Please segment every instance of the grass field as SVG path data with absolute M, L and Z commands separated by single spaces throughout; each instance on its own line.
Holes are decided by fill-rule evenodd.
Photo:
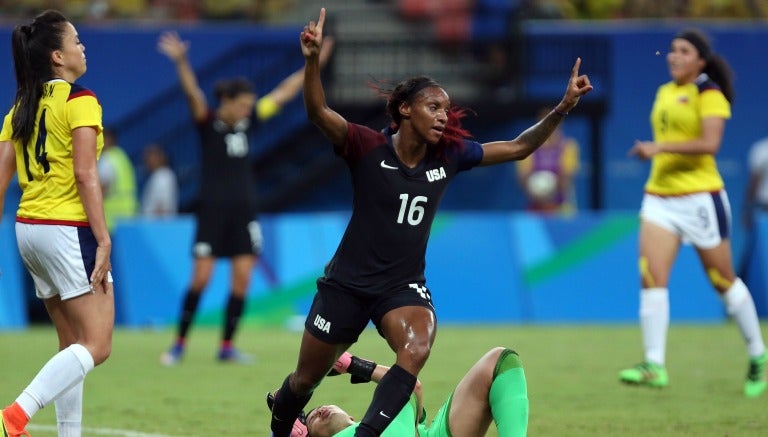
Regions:
M 641 359 L 639 328 L 635 326 L 441 326 L 429 361 L 422 374 L 427 411 L 434 413 L 467 368 L 491 346 L 504 345 L 520 352 L 527 374 L 531 409 L 529 431 L 530 436 L 749 436 L 768 435 L 768 394 L 757 400 L 746 400 L 741 393 L 746 364 L 744 346 L 734 325 L 675 325 L 671 328 L 668 346 L 669 387 L 663 390 L 623 386 L 616 381 L 618 370 Z M 239 334 L 239 347 L 258 358 L 252 366 L 223 365 L 214 361 L 218 330 L 202 327 L 192 332 L 184 362 L 176 368 L 162 368 L 157 358 L 171 341 L 172 331 L 116 330 L 112 358 L 87 376 L 84 413 L 84 436 L 269 436 L 269 418 L 263 399 L 266 392 L 277 387 L 295 363 L 300 334 L 277 329 L 245 326 Z M 6 354 L 0 363 L 0 402 L 6 404 L 15 398 L 55 349 L 55 333 L 46 326 L 20 332 L 0 333 L 0 349 Z M 373 393 L 371 384 L 349 385 L 347 377 L 327 378 L 316 392 L 310 406 L 331 402 L 345 407 L 353 416 L 361 417 Z M 351 351 L 389 365 L 394 357 L 374 331 L 369 329 Z M 53 405 L 35 415 L 29 430 L 36 437 L 56 436 Z M 493 426 L 488 436 L 497 436 Z

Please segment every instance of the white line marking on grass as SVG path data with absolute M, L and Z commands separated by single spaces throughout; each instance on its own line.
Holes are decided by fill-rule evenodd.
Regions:
M 81 432 L 94 435 L 116 436 L 125 437 L 173 437 L 175 436 L 164 434 L 146 433 L 128 430 L 105 428 L 92 428 L 84 427 Z M 57 432 L 57 426 L 48 425 L 28 424 L 27 429 L 34 431 Z

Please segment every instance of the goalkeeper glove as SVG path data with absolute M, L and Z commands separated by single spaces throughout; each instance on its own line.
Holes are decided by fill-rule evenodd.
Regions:
M 337 360 L 332 369 L 328 374 L 330 376 L 335 376 L 344 373 L 349 373 L 351 376 L 350 380 L 352 384 L 370 382 L 373 371 L 376 367 L 376 363 L 372 361 L 366 360 L 355 356 L 345 351 Z

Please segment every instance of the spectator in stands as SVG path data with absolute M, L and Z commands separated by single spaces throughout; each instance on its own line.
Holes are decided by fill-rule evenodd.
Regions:
M 747 230 L 752 230 L 754 213 L 768 211 L 768 137 L 759 140 L 750 146 L 748 157 L 748 163 L 749 177 L 743 207 L 744 207 L 743 216 L 744 224 Z
M 157 144 L 150 144 L 143 149 L 143 160 L 148 176 L 143 189 L 141 202 L 142 214 L 149 217 L 161 217 L 176 216 L 178 209 L 178 182 L 175 174 L 168 164 L 167 155 L 161 146 Z
M 429 424 L 422 403 L 422 384 L 417 381 L 409 400 L 381 435 L 385 437 L 399 437 L 415 435 L 485 436 L 492 422 L 496 425 L 498 437 L 524 437 L 527 432 L 529 405 L 527 394 L 527 384 L 522 363 L 517 353 L 509 349 L 496 347 L 484 354 L 465 374 Z M 324 405 L 311 410 L 304 423 L 296 421 L 293 436 L 334 437 L 352 436 L 359 425 L 347 412 L 335 405 Z M 345 351 L 333 367 L 332 375 L 349 373 L 353 382 L 372 381 L 379 383 L 390 368 L 352 355 Z M 268 396 L 268 406 L 273 403 L 274 399 Z
M 199 133 L 202 150 L 202 178 L 196 215 L 197 229 L 193 248 L 194 266 L 191 281 L 182 301 L 181 312 L 176 339 L 168 351 L 162 354 L 161 361 L 164 365 L 174 365 L 182 358 L 187 337 L 202 294 L 210 280 L 216 258 L 229 258 L 231 262 L 231 288 L 227 305 L 218 357 L 219 361 L 247 363 L 252 359 L 233 347 L 233 338 L 243 312 L 252 272 L 262 247 L 261 229 L 257 221 L 249 152 L 248 134 L 260 122 L 276 116 L 284 105 L 298 95 L 302 88 L 305 73 L 302 68 L 289 75 L 267 94 L 257 99 L 251 83 L 245 78 L 224 79 L 216 84 L 215 93 L 219 104 L 217 108 L 210 108 L 188 59 L 189 43 L 184 41 L 174 32 L 165 32 L 159 37 L 158 50 L 174 63 L 195 124 Z M 332 44 L 322 53 L 322 65 L 328 61 L 332 48 Z
M 587 77 L 578 73 L 581 59 L 575 61 L 563 98 L 547 116 L 514 139 L 482 144 L 468 140 L 469 133 L 460 126 L 464 111 L 452 106 L 446 91 L 430 77 L 418 76 L 402 81 L 390 91 L 378 90 L 387 97 L 386 112 L 392 121 L 383 132 L 349 122 L 327 105 L 320 75 L 320 59 L 326 11 L 322 8 L 318 22 L 311 21 L 301 34 L 301 47 L 305 60 L 304 101 L 309 118 L 331 142 L 335 154 L 344 159 L 350 170 L 354 192 L 352 216 L 336 253 L 317 282 L 318 289 L 306 320 L 296 369 L 285 378 L 275 397 L 271 426 L 274 437 L 288 437 L 295 420 L 335 361 L 359 336 L 371 320 L 396 354 L 396 362 L 381 380 L 365 415 L 354 433 L 357 437 L 380 435 L 408 401 L 419 373 L 428 358 L 436 333 L 436 317 L 424 275 L 425 255 L 429 233 L 441 199 L 451 180 L 459 173 L 477 166 L 498 164 L 524 158 L 542 144 L 566 115 L 592 87 Z
M 132 162 L 124 150 L 118 145 L 116 135 L 111 129 L 105 128 L 103 133 L 104 139 L 104 148 L 98 164 L 98 173 L 104 200 L 104 208 L 108 227 L 111 233 L 119 221 L 132 218 L 138 213 L 138 204 L 137 189 L 134 166 Z
M 16 214 L 15 230 L 20 255 L 34 282 L 37 296 L 42 300 L 58 335 L 58 352 L 49 359 L 11 405 L 0 411 L 0 435 L 14 437 L 29 434 L 24 430 L 31 418 L 47 405 L 54 403 L 59 436 L 77 436 L 81 434 L 84 378 L 92 369 L 105 361 L 111 353 L 114 321 L 114 294 L 110 269 L 111 240 L 106 223 L 97 173 L 97 160 L 102 150 L 102 109 L 94 92 L 75 83 L 86 71 L 85 47 L 72 23 L 58 11 L 47 10 L 26 23 L 15 27 L 11 35 L 11 45 L 17 85 L 14 105 L 5 117 L 0 135 L 0 209 L 10 180 L 17 170 L 23 195 Z M 6 372 L 1 379 L 4 387 L 17 377 Z M 7 351 L 16 358 L 29 351 Z
M 711 283 L 722 299 L 727 313 L 732 317 L 746 342 L 749 368 L 743 390 L 746 397 L 758 397 L 768 386 L 766 371 L 768 359 L 754 302 L 746 285 L 734 272 L 730 242 L 731 214 L 727 193 L 716 165 L 715 155 L 721 146 L 726 120 L 730 118 L 733 89 L 730 68 L 724 59 L 714 52 L 705 34 L 695 29 L 681 31 L 672 39 L 667 61 L 672 80 L 658 87 L 651 114 L 654 141 L 636 141 L 629 154 L 644 160 L 653 160 L 640 211 L 639 268 L 641 286 L 640 299 L 640 321 L 645 355 L 642 364 L 620 371 L 619 378 L 622 382 L 657 387 L 668 386 L 668 375 L 665 366 L 666 340 L 670 317 L 668 284 L 671 270 L 682 242 L 693 244 Z
M 579 167 L 579 147 L 576 140 L 564 134 L 559 125 L 542 146 L 524 160 L 518 161 L 516 166 L 518 180 L 524 191 L 528 200 L 527 209 L 534 212 L 571 214 L 575 212 L 577 206 L 574 185 L 574 179 Z M 550 110 L 544 109 L 539 114 L 539 119 L 545 117 Z
M 747 162 L 749 174 L 742 212 L 742 221 L 747 235 L 738 271 L 740 277 L 748 279 L 750 262 L 757 240 L 757 235 L 754 230 L 754 220 L 757 214 L 762 214 L 768 211 L 768 137 L 756 141 L 750 148 Z
M 202 7 L 203 19 L 210 20 L 256 20 L 260 17 L 261 2 L 249 0 L 202 0 Z

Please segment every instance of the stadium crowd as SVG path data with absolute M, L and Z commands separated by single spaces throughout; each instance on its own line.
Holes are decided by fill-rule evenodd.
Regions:
M 526 19 L 624 19 L 647 18 L 768 18 L 768 4 L 760 0 L 671 0 L 663 2 L 651 0 L 387 0 L 366 0 L 379 3 L 389 2 L 397 4 L 403 16 L 413 18 L 451 14 L 473 16 L 486 10 Z M 0 3 L 0 20 L 11 21 L 48 8 L 59 10 L 76 20 L 106 20 L 110 19 L 190 21 L 219 20 L 241 20 L 270 21 L 282 12 L 297 7 L 298 0 L 7 0 Z
M 29 17 L 44 9 L 57 9 L 76 21 L 127 20 L 168 21 L 186 21 L 191 22 L 207 20 L 229 20 L 233 19 L 261 21 L 268 20 L 272 14 L 295 6 L 295 0 L 7 0 L 0 3 L 0 16 L 3 21 L 14 22 L 20 18 Z

